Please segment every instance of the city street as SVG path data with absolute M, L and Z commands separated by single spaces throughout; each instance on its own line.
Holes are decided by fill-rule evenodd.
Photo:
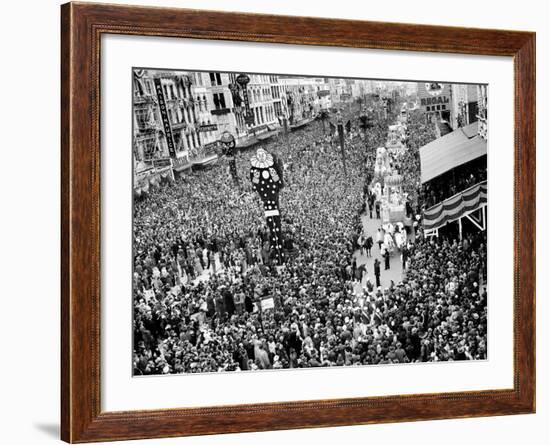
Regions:
M 216 372 L 427 361 L 482 359 L 486 358 L 486 241 L 484 232 L 467 234 L 467 240 L 449 238 L 463 233 L 449 231 L 447 218 L 452 221 L 486 202 L 486 169 L 483 155 L 466 167 L 458 166 L 443 178 L 433 169 L 428 186 L 422 186 L 421 149 L 442 136 L 438 126 L 429 124 L 418 95 L 448 97 L 450 87 L 439 83 L 425 84 L 210 72 L 173 72 L 137 70 L 134 74 L 135 88 L 134 291 L 134 375 Z M 467 133 L 459 129 L 454 136 L 482 153 L 487 143 L 479 136 L 470 138 L 478 124 L 471 123 Z M 431 237 L 425 235 L 425 208 L 429 209 Z M 376 286 L 374 260 L 380 261 L 380 287 Z M 371 257 L 360 251 L 372 237 Z M 451 200 L 454 204 L 441 211 L 436 203 Z M 447 144 L 437 141 L 432 160 Z M 388 270 L 381 250 L 390 252 Z M 429 347 L 420 348 L 420 337 L 429 341 Z M 402 251 L 407 261 L 405 284 Z M 377 209 L 370 218 L 369 203 Z M 451 168 L 458 161 L 451 157 Z
M 380 266 L 381 272 L 380 276 L 381 288 L 389 287 L 392 280 L 396 284 L 400 282 L 403 276 L 401 258 L 399 252 L 395 252 L 390 259 L 390 270 L 384 270 L 384 259 L 380 254 L 380 250 L 376 241 L 376 234 L 377 230 L 380 226 L 380 220 L 375 218 L 371 219 L 367 213 L 361 217 L 364 233 L 373 237 L 374 244 L 371 250 L 372 256 L 368 257 L 357 250 L 354 255 L 357 260 L 357 267 L 364 263 L 367 268 L 366 276 L 364 276 L 362 283 L 355 288 L 356 292 L 360 291 L 361 287 L 365 285 L 368 278 L 375 286 L 376 280 L 374 274 L 374 262 L 377 257 L 380 262 Z

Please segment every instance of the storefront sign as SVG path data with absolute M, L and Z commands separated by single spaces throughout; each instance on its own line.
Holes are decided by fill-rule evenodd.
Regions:
M 153 162 L 153 166 L 157 169 L 168 167 L 172 166 L 172 159 L 170 158 L 163 158 L 161 159 L 154 159 Z
M 434 105 L 441 104 L 448 104 L 450 101 L 448 96 L 438 96 L 436 97 L 430 97 L 422 98 L 421 101 L 421 105 L 424 106 Z
M 418 96 L 420 100 L 420 104 L 426 111 L 426 107 L 430 107 L 434 105 L 448 105 L 451 101 L 451 96 L 450 85 L 448 84 L 433 82 L 420 82 L 418 85 Z
M 218 141 L 215 141 L 204 145 L 204 149 L 206 150 L 213 149 L 218 147 L 219 143 Z
M 160 78 L 155 78 L 154 83 L 158 101 L 161 118 L 163 122 L 164 131 L 168 147 L 169 153 L 171 157 L 175 157 L 175 145 L 173 135 L 169 118 L 167 111 L 166 103 L 162 87 Z
M 199 132 L 203 132 L 216 131 L 218 128 L 217 124 L 204 124 L 199 126 Z

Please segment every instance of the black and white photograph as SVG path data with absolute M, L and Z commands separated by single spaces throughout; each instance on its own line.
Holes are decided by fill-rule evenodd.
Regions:
M 132 70 L 133 147 L 128 147 L 128 156 L 133 156 L 133 328 L 132 374 L 136 376 L 253 371 L 488 360 L 487 253 L 487 166 L 488 84 L 453 83 L 437 80 L 394 80 L 256 73 L 205 71 L 137 67 Z

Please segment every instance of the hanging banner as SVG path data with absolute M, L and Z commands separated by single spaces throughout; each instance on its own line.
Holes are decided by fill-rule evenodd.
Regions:
M 154 81 L 155 88 L 158 100 L 159 107 L 164 129 L 165 135 L 170 156 L 175 158 L 175 145 L 173 135 L 169 118 L 167 111 L 166 103 L 162 87 L 160 78 L 155 78 Z

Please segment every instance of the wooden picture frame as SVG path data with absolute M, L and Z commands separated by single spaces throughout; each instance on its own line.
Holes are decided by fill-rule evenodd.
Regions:
M 535 33 L 314 18 L 96 4 L 69 3 L 61 6 L 61 172 L 61 333 L 61 438 L 70 443 L 316 427 L 529 413 L 535 412 Z M 100 159 L 99 118 L 101 110 L 99 77 L 101 48 L 100 39 L 103 34 L 159 36 L 363 48 L 506 56 L 513 57 L 515 74 L 514 305 L 514 388 L 509 390 L 499 390 L 257 404 L 220 407 L 121 412 L 102 412 L 100 402 Z

